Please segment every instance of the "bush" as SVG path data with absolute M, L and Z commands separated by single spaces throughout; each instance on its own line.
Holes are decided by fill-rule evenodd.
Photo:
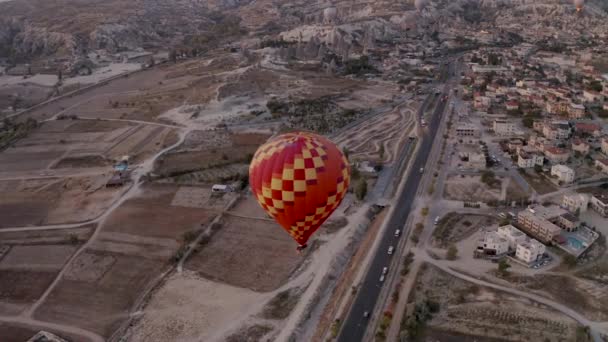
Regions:
M 421 213 L 423 216 L 427 216 L 429 212 L 429 208 L 427 207 L 425 207 L 421 209 Z
M 367 182 L 365 178 L 361 178 L 357 184 L 355 191 L 356 198 L 360 201 L 362 201 L 365 197 L 367 193 Z
M 458 250 L 455 245 L 450 245 L 446 253 L 446 259 L 449 260 L 453 260 L 457 259 L 458 251 Z

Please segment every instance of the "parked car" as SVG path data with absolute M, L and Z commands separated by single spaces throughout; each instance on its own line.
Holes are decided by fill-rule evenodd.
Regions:
M 391 245 L 388 249 L 388 255 L 392 255 L 394 251 L 394 247 L 392 246 Z
M 388 267 L 384 267 L 382 271 L 383 276 L 384 275 L 387 274 L 388 270 Z
M 397 230 L 395 230 L 394 236 L 397 237 L 399 237 L 401 232 L 398 228 Z
M 381 282 L 383 282 L 385 278 L 385 275 L 381 275 L 380 279 L 378 280 Z

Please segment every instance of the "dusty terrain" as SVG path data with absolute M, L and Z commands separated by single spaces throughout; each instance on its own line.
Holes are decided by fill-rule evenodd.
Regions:
M 481 182 L 481 176 L 459 175 L 449 176 L 446 181 L 444 193 L 444 198 L 452 200 L 471 202 L 505 201 L 511 201 L 527 196 L 517 183 L 509 178 L 502 178 L 498 175 L 497 178 L 500 182 L 491 187 L 486 184 Z
M 453 213 L 449 213 L 444 216 L 441 219 L 433 232 L 433 245 L 440 248 L 447 248 L 450 244 L 454 244 L 467 238 L 480 229 L 491 225 L 497 223 L 497 219 L 492 216 L 472 215 Z
M 457 341 L 464 341 L 473 337 L 483 339 L 487 337 L 489 341 L 518 341 L 531 339 L 543 341 L 546 337 L 551 340 L 571 340 L 575 337 L 576 323 L 569 318 L 542 306 L 523 299 L 490 289 L 471 284 L 452 277 L 431 266 L 425 265 L 418 274 L 414 291 L 410 293 L 410 301 L 414 306 L 431 305 L 432 317 L 427 323 L 427 328 L 416 333 L 425 340 L 430 341 L 433 337 L 444 336 Z M 518 329 L 514 330 L 512 324 L 517 324 Z M 407 325 L 402 325 L 402 329 L 406 330 Z

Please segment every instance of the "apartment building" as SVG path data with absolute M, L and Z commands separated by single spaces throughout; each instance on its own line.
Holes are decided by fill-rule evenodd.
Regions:
M 567 195 L 564 195 L 562 199 L 562 207 L 568 210 L 573 213 L 579 212 L 581 213 L 587 211 L 589 204 L 589 199 L 590 201 L 589 195 L 585 194 L 571 194 Z
M 529 264 L 534 262 L 540 259 L 544 254 L 546 249 L 545 245 L 534 239 L 530 239 L 526 241 L 517 245 L 515 257 L 524 262 Z
M 607 193 L 601 194 L 596 194 L 592 196 L 589 203 L 590 207 L 603 217 L 608 217 L 608 191 Z
M 493 123 L 493 131 L 498 135 L 504 136 L 513 135 L 515 131 L 515 123 L 509 120 L 501 119 L 495 119 Z
M 544 243 L 551 243 L 561 232 L 561 228 L 542 216 L 537 215 L 534 209 L 530 208 L 522 211 L 518 214 L 517 221 L 524 231 L 537 238 Z
M 574 181 L 575 177 L 575 171 L 572 169 L 564 165 L 559 164 L 557 165 L 552 166 L 551 170 L 551 174 L 552 176 L 556 176 L 559 181 L 565 183 L 571 183 Z

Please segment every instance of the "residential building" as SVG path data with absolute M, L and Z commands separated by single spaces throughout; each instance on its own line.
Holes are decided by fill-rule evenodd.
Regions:
M 518 150 L 519 150 L 519 148 L 523 146 L 523 140 L 519 138 L 512 138 L 514 139 L 510 139 L 507 143 L 507 147 L 509 151 L 510 152 L 514 152 Z
M 42 330 L 37 333 L 29 339 L 28 338 L 27 342 L 67 342 L 66 340 L 54 334 Z
M 604 154 L 608 155 L 608 136 L 601 138 L 601 149 Z
M 552 163 L 563 163 L 567 162 L 570 157 L 570 152 L 567 150 L 561 148 L 555 147 L 550 147 L 545 149 L 544 154 L 545 152 L 545 157 Z
M 515 257 L 524 262 L 529 264 L 534 262 L 540 259 L 544 254 L 546 249 L 545 245 L 534 239 L 530 239 L 517 245 Z
M 554 140 L 557 139 L 567 139 L 570 135 L 571 131 L 570 130 L 570 126 L 566 123 L 552 123 L 550 124 L 545 124 L 542 131 L 544 136 L 548 139 Z
M 579 194 L 578 193 L 574 194 L 564 195 L 562 201 L 562 207 L 568 210 L 573 213 L 577 213 L 577 212 L 581 213 L 587 211 L 589 203 L 589 196 L 586 194 Z
M 595 166 L 601 171 L 605 173 L 608 173 L 608 159 L 599 159 L 595 161 Z
M 537 132 L 542 133 L 545 125 L 546 123 L 545 121 L 535 120 L 533 123 L 533 130 Z
M 509 250 L 509 243 L 506 239 L 499 235 L 495 232 L 488 232 L 484 234 L 484 238 L 479 241 L 478 248 L 483 250 L 484 254 L 489 255 L 501 255 L 507 253 Z
M 536 211 L 532 208 L 525 209 L 518 214 L 517 221 L 518 223 L 526 232 L 544 242 L 549 243 L 561 234 L 561 228 L 544 217 L 537 215 Z
M 513 135 L 515 131 L 515 125 L 513 121 L 502 119 L 495 119 L 493 123 L 493 129 L 496 135 Z
M 488 73 L 493 72 L 498 73 L 507 71 L 508 69 L 504 67 L 500 66 L 489 65 L 485 65 L 473 64 L 472 67 L 471 67 L 474 73 Z
M 507 101 L 506 105 L 506 109 L 509 111 L 517 110 L 519 108 L 519 104 L 515 101 L 514 101 L 510 100 L 512 101 Z
M 580 225 L 580 223 L 577 217 L 570 213 L 566 212 L 558 216 L 554 219 L 554 223 L 561 228 L 566 231 L 570 232 L 574 231 L 578 229 Z
M 474 108 L 477 109 L 485 109 L 489 108 L 492 102 L 491 98 L 490 98 L 486 96 L 475 96 L 474 101 Z
M 535 165 L 542 166 L 544 162 L 544 158 L 541 154 L 537 153 L 526 152 L 522 150 L 519 151 L 517 165 L 521 168 L 533 168 Z
M 560 164 L 552 166 L 551 170 L 551 174 L 552 176 L 556 176 L 560 182 L 567 183 L 571 183 L 573 182 L 575 178 L 575 174 L 574 170 L 564 165 Z
M 498 227 L 497 234 L 508 241 L 509 248 L 512 250 L 515 250 L 517 245 L 525 241 L 527 237 L 524 233 L 512 225 L 506 225 Z
M 591 90 L 584 90 L 583 93 L 583 97 L 586 103 L 587 102 L 588 103 L 601 101 L 602 97 L 602 95 L 598 92 Z
M 480 134 L 480 131 L 475 125 L 467 124 L 462 124 L 456 127 L 456 135 L 460 137 L 478 137 L 482 134 Z
M 601 125 L 596 123 L 582 122 L 576 122 L 574 128 L 577 134 L 581 135 L 585 135 L 586 134 L 592 136 L 597 137 L 601 136 L 602 132 L 602 127 Z
M 599 214 L 604 217 L 608 217 L 608 192 L 600 194 L 596 194 L 592 196 L 589 203 L 591 208 Z
M 585 109 L 584 105 L 571 103 L 568 109 L 568 115 L 570 119 L 579 119 L 584 118 L 585 114 Z
M 581 139 L 576 138 L 572 140 L 572 150 L 581 154 L 582 155 L 586 155 L 589 153 L 590 147 L 588 143 Z M 608 145 L 607 143 L 607 147 L 608 149 Z

